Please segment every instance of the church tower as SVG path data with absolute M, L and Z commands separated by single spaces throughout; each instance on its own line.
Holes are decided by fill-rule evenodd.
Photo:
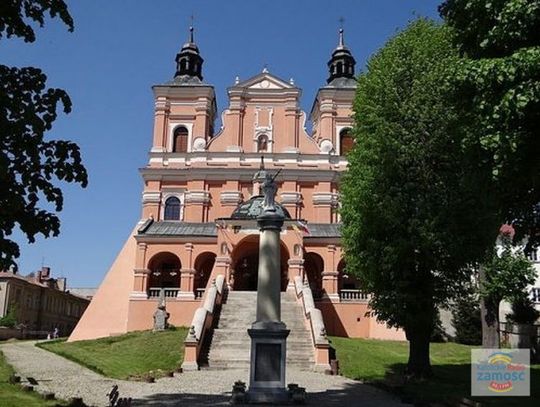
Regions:
M 145 188 L 143 195 L 143 218 L 153 217 L 155 220 L 174 219 L 202 220 L 204 209 L 208 202 L 207 195 L 202 187 L 189 190 L 183 185 L 168 181 L 157 174 L 165 168 L 173 168 L 183 165 L 186 161 L 186 155 L 196 151 L 204 151 L 207 143 L 213 135 L 216 112 L 216 99 L 213 86 L 206 84 L 203 80 L 202 70 L 204 61 L 194 40 L 194 28 L 190 27 L 188 40 L 176 56 L 176 71 L 173 79 L 165 84 L 153 86 L 155 105 L 154 133 L 149 166 L 144 172 Z M 168 207 L 178 207 L 182 214 L 166 213 L 165 202 L 169 199 L 177 204 Z
M 327 85 L 319 89 L 310 115 L 313 125 L 312 135 L 319 145 L 321 150 L 332 155 L 344 156 L 352 147 L 353 141 L 350 131 L 353 123 L 352 114 L 352 104 L 357 83 L 355 77 L 355 66 L 356 62 L 351 52 L 345 44 L 343 27 L 339 31 L 339 40 L 338 45 L 334 50 L 328 63 L 329 73 L 327 80 Z
M 325 85 L 318 90 L 311 113 L 314 131 L 310 135 L 305 128 L 307 116 L 300 106 L 302 90 L 292 79 L 284 80 L 265 69 L 249 78 L 235 78 L 227 90 L 228 102 L 221 114 L 221 128 L 215 134 L 216 98 L 213 86 L 204 82 L 203 60 L 191 26 L 187 41 L 176 55 L 174 75 L 170 81 L 153 87 L 155 105 L 153 139 L 148 162 L 140 171 L 144 185 L 142 195 L 142 214 L 100 287 L 69 340 L 76 341 L 153 328 L 153 314 L 165 296 L 170 323 L 176 326 L 194 327 L 186 341 L 184 367 L 198 368 L 198 357 L 206 332 L 219 311 L 214 306 L 219 287 L 229 290 L 228 298 L 242 298 L 257 289 L 260 240 L 256 218 L 263 208 L 264 198 L 258 195 L 262 172 L 274 175 L 277 188 L 276 202 L 288 219 L 280 235 L 280 289 L 294 293 L 300 287 L 308 287 L 322 319 L 317 332 L 305 333 L 313 347 L 299 357 L 302 363 L 328 368 L 328 350 L 325 339 L 313 344 L 310 339 L 322 334 L 399 339 L 401 335 L 378 326 L 375 319 L 361 317 L 369 311 L 367 298 L 360 290 L 354 277 L 347 274 L 339 224 L 339 192 L 340 180 L 348 165 L 346 154 L 351 145 L 352 107 L 356 86 L 354 57 L 345 44 L 343 30 L 339 30 L 339 41 L 328 62 L 329 74 Z M 249 349 L 242 347 L 227 354 L 232 358 L 249 353 Z M 220 361 L 209 356 L 209 366 L 219 366 L 224 356 L 218 352 Z M 247 335 L 246 327 L 234 325 L 238 335 Z M 226 306 L 234 314 L 240 311 L 231 300 Z M 220 342 L 213 337 L 212 347 L 219 350 Z M 255 315 L 236 320 L 251 323 Z M 312 326 L 310 321 L 303 320 L 296 326 Z M 290 335 L 301 334 L 298 328 L 294 328 Z

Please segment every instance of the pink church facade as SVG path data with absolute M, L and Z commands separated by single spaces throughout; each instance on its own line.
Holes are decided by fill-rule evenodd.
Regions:
M 290 218 L 281 234 L 281 285 L 283 291 L 294 290 L 295 277 L 300 276 L 312 289 L 316 307 L 322 311 L 326 331 L 329 335 L 389 339 L 404 339 L 403 333 L 386 327 L 368 316 L 367 297 L 362 294 L 354 277 L 347 273 L 339 231 L 339 183 L 347 164 L 346 153 L 351 148 L 352 106 L 356 84 L 354 77 L 355 60 L 343 41 L 343 35 L 328 64 L 329 72 L 327 84 L 319 89 L 309 116 L 300 109 L 301 90 L 293 82 L 278 78 L 266 70 L 244 81 L 237 80 L 228 90 L 229 103 L 221 116 L 222 128 L 214 132 L 217 110 L 214 88 L 203 81 L 202 70 L 203 60 L 192 36 L 176 57 L 177 68 L 173 81 L 153 87 L 155 102 L 153 141 L 148 165 L 140 171 L 144 182 L 141 220 L 130 234 L 124 246 L 69 340 L 82 340 L 153 328 L 153 318 L 162 290 L 165 294 L 170 323 L 177 326 L 190 326 L 196 309 L 200 307 L 210 286 L 218 275 L 223 275 L 228 290 L 256 291 L 258 256 L 258 231 L 253 213 L 257 210 L 259 191 L 258 171 L 264 158 L 264 170 L 277 174 L 278 191 L 276 199 Z M 309 132 L 304 128 L 308 119 L 313 123 Z

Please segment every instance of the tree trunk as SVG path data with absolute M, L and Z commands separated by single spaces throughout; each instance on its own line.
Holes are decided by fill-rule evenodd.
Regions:
M 482 338 L 482 348 L 500 348 L 499 325 L 499 308 L 497 300 L 492 298 L 482 298 L 481 301 Z
M 480 302 L 482 329 L 482 348 L 500 348 L 499 327 L 499 300 L 492 297 L 481 297 Z M 485 278 L 484 269 L 482 265 L 479 268 L 479 282 L 481 288 Z
M 431 334 L 429 330 L 419 329 L 411 329 L 406 331 L 407 340 L 409 341 L 409 357 L 406 370 L 406 379 L 421 380 L 431 377 L 433 374 L 430 362 L 430 338 Z

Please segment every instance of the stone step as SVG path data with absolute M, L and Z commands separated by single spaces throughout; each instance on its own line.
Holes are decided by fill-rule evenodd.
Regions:
M 233 370 L 244 370 L 244 371 L 249 369 L 249 364 L 247 363 L 236 364 L 228 363 L 222 363 L 218 364 L 211 365 L 206 366 L 202 366 L 201 369 L 210 371 Z M 312 363 L 308 363 L 306 364 L 289 364 L 286 366 L 292 367 L 299 371 L 304 371 L 308 372 L 313 370 Z
M 250 360 L 251 339 L 247 332 L 256 318 L 257 292 L 230 291 L 222 307 L 217 326 L 214 330 L 210 348 L 208 352 L 208 369 L 248 368 Z M 287 364 L 301 369 L 312 370 L 314 363 L 314 353 L 310 331 L 306 327 L 301 306 L 290 293 L 281 293 L 281 318 L 290 331 L 287 341 Z

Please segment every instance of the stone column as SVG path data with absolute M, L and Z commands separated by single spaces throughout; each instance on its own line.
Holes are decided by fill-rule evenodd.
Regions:
M 280 319 L 281 271 L 280 264 L 280 233 L 284 220 L 283 215 L 277 214 L 274 204 L 274 198 L 277 188 L 272 177 L 267 174 L 263 187 L 265 194 L 265 207 L 263 212 L 257 219 L 260 230 L 260 240 L 257 299 L 257 315 L 256 320 L 248 331 L 251 341 L 250 370 L 250 386 L 246 395 L 248 403 L 286 403 L 290 397 L 285 387 L 286 341 L 289 331 Z
M 289 281 L 288 285 L 287 290 L 295 290 L 295 277 L 299 276 L 303 278 L 304 270 L 304 259 L 300 258 L 293 258 L 288 260 L 288 277 Z
M 146 300 L 148 296 L 147 292 L 148 286 L 148 277 L 150 273 L 150 270 L 143 268 L 140 269 L 136 268 L 134 270 L 134 280 L 133 290 L 131 294 L 130 293 L 130 298 L 135 299 L 144 299 Z
M 229 288 L 230 270 L 231 259 L 229 255 L 225 255 L 223 256 L 217 256 L 215 260 L 215 264 L 214 267 L 217 271 L 215 275 L 223 274 L 225 278 L 225 282 Z
M 194 279 L 196 271 L 193 267 L 193 250 L 194 246 L 190 243 L 185 243 L 185 249 L 188 253 L 188 262 L 187 267 L 183 267 L 180 271 L 180 289 L 177 295 L 177 299 L 178 298 L 186 300 L 191 300 L 195 299 L 194 288 Z
M 260 236 L 257 299 L 257 310 L 255 326 L 268 327 L 277 322 L 284 326 L 280 319 L 281 315 L 280 311 L 281 279 L 280 232 L 284 221 L 283 217 L 279 216 L 274 212 L 264 212 L 258 219 L 258 224 L 261 231 Z
M 324 294 L 323 299 L 329 300 L 333 302 L 339 302 L 338 272 L 336 268 L 335 256 L 336 250 L 336 245 L 328 245 L 327 248 L 328 252 L 328 256 L 325 260 L 325 270 L 322 274 L 322 283 Z

